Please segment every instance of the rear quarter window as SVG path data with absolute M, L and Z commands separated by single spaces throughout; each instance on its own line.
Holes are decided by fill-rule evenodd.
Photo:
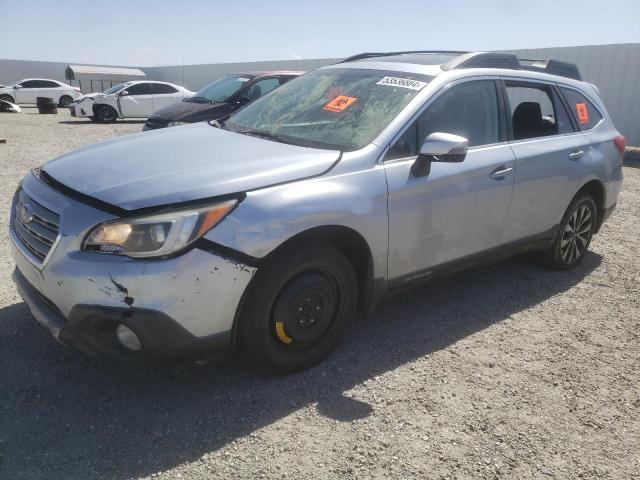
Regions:
M 593 128 L 602 120 L 602 116 L 598 110 L 591 101 L 587 99 L 584 95 L 577 91 L 569 88 L 559 87 L 568 104 L 574 118 L 582 131 L 588 130 Z

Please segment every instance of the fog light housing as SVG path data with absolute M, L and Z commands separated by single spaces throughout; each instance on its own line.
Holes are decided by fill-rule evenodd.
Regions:
M 123 324 L 119 324 L 116 328 L 115 332 L 118 340 L 123 347 L 133 352 L 139 352 L 142 348 L 140 340 L 138 337 L 130 328 Z

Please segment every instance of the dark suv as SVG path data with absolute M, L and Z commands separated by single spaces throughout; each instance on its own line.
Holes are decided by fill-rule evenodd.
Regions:
M 238 109 L 268 93 L 305 72 L 291 71 L 273 71 L 269 72 L 252 72 L 229 75 L 219 79 L 203 88 L 193 96 L 154 112 L 145 123 L 143 130 L 149 130 L 190 123 L 223 119 Z

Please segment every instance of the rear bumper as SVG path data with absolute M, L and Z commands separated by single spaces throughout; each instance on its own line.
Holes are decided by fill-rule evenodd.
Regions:
M 98 357 L 102 356 L 141 361 L 209 356 L 221 356 L 231 351 L 231 330 L 204 337 L 195 337 L 169 316 L 161 312 L 148 309 L 133 307 L 128 308 L 81 304 L 74 306 L 67 318 L 47 299 L 40 294 L 16 267 L 12 277 L 19 293 L 38 322 L 60 343 L 73 347 L 87 354 Z M 117 339 L 115 331 L 118 324 L 123 324 L 135 332 L 143 346 L 141 352 L 132 352 L 124 348 Z

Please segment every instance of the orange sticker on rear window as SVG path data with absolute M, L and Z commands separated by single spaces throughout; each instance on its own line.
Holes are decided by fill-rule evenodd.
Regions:
M 587 106 L 585 103 L 576 103 L 576 110 L 578 118 L 579 123 L 582 124 L 588 124 L 589 122 L 589 116 Z
M 341 95 L 335 98 L 328 103 L 323 107 L 326 110 L 334 112 L 341 112 L 343 111 L 357 100 L 357 97 L 350 97 Z

